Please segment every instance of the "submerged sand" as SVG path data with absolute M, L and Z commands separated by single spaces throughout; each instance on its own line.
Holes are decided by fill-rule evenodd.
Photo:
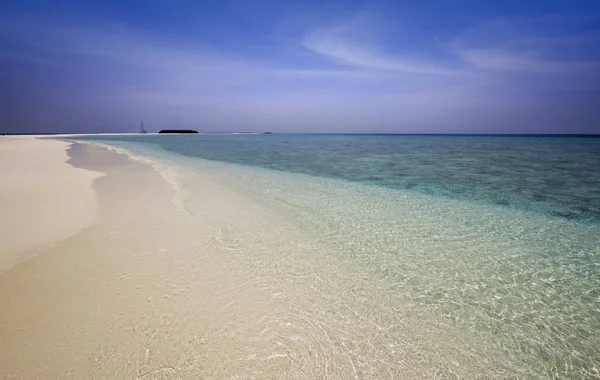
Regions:
M 403 302 L 388 284 L 370 276 L 360 267 L 312 241 L 282 217 L 198 172 L 186 188 L 175 188 L 151 166 L 97 146 L 75 144 L 69 148 L 71 170 L 92 173 L 99 206 L 96 223 L 45 248 L 43 252 L 0 275 L 0 370 L 2 379 L 187 379 L 210 378 L 510 378 L 509 364 L 473 343 L 469 337 Z M 181 200 L 191 193 L 203 202 L 194 204 L 192 212 L 181 207 Z M 8 214 L 1 214 L 2 223 L 7 223 Z

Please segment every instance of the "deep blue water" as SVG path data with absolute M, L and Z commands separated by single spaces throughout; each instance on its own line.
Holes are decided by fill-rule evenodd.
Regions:
M 436 135 L 432 136 L 402 135 L 158 135 L 90 136 L 81 139 L 104 141 L 140 142 L 158 145 L 168 151 L 206 159 L 334 178 L 476 202 L 500 205 L 579 221 L 600 223 L 600 139 L 591 137 L 583 138 L 550 136 L 544 137 L 522 136 L 458 136 Z

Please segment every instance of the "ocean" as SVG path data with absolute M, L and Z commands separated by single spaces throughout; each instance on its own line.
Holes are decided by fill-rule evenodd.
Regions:
M 240 135 L 101 135 L 75 138 L 108 144 L 154 164 L 177 191 L 175 203 L 192 217 L 213 219 L 222 243 L 235 255 L 236 269 L 255 279 L 257 285 L 283 295 L 276 309 L 291 318 L 292 336 L 274 328 L 264 339 L 277 346 L 286 335 L 288 352 L 304 352 L 296 358 L 315 374 L 343 377 L 330 366 L 348 364 L 356 377 L 381 378 L 400 365 L 407 369 L 423 365 L 423 355 L 440 356 L 439 368 L 432 368 L 432 377 L 447 378 L 468 366 L 469 355 L 494 378 L 594 378 L 600 376 L 600 156 L 600 139 L 588 137 L 524 136 L 315 135 Z M 236 210 L 223 203 L 224 215 L 206 214 L 202 205 L 212 200 L 202 188 L 208 179 L 253 205 Z M 274 316 L 253 314 L 257 318 L 275 323 Z M 335 361 L 337 357 L 349 357 L 349 362 Z

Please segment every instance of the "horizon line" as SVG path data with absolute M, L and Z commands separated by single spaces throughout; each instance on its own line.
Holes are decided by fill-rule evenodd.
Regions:
M 546 133 L 525 133 L 521 134 L 517 133 L 420 133 L 384 132 L 380 133 L 374 132 L 281 132 L 261 131 L 257 132 L 253 131 L 198 131 L 198 135 L 207 134 L 215 135 L 236 134 L 249 134 L 258 135 L 266 134 L 270 135 L 274 134 L 281 135 L 359 135 L 402 136 L 486 136 L 491 137 L 495 136 L 502 137 L 577 137 L 600 138 L 600 133 L 596 134 Z M 0 133 L 3 136 L 17 136 L 21 135 L 25 136 L 38 135 L 48 136 L 57 135 L 137 135 L 141 133 L 137 132 L 127 132 L 96 132 L 88 133 L 66 132 L 47 132 L 41 133 L 37 132 L 13 133 Z M 158 132 L 148 132 L 147 134 L 158 135 Z

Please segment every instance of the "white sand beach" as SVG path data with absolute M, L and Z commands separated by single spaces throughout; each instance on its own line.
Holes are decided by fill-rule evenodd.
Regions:
M 97 199 L 91 183 L 103 173 L 82 169 L 75 169 L 67 163 L 69 159 L 66 150 L 70 144 L 54 140 L 40 140 L 35 136 L 5 136 L 0 139 L 0 274 L 32 254 L 36 254 L 46 249 L 54 243 L 77 233 L 94 223 L 97 212 Z
M 149 359 L 151 344 L 140 341 L 152 335 L 145 323 L 150 320 L 152 328 L 162 330 L 165 316 L 153 311 L 157 305 L 185 289 L 176 288 L 164 276 L 168 274 L 167 248 L 177 250 L 180 244 L 189 244 L 190 230 L 178 227 L 182 223 L 171 203 L 172 189 L 152 168 L 103 149 L 90 146 L 79 159 L 73 160 L 75 146 L 67 151 L 69 143 L 25 137 L 11 137 L 4 139 L 2 177 L 3 200 L 10 197 L 10 208 L 5 205 L 1 214 L 2 237 L 10 236 L 10 245 L 3 242 L 3 265 L 7 270 L 0 277 L 0 379 L 58 379 L 159 378 L 143 375 L 159 368 L 149 368 L 140 361 L 138 354 Z M 163 228 L 167 219 L 173 228 Z M 180 307 L 186 303 L 179 299 Z M 111 173 L 108 178 L 101 173 Z

